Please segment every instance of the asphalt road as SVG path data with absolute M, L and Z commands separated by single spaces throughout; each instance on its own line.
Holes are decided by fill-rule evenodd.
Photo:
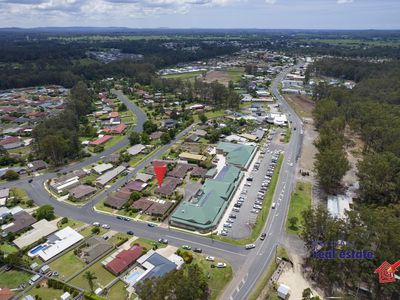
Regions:
M 295 165 L 300 152 L 302 140 L 301 128 L 302 124 L 301 120 L 280 94 L 278 90 L 278 85 L 291 69 L 287 69 L 274 79 L 272 86 L 272 91 L 281 106 L 289 115 L 288 119 L 292 121 L 292 135 L 287 147 L 276 188 L 273 200 L 276 204 L 276 209 L 271 209 L 263 232 L 268 235 L 264 241 L 257 240 L 255 249 L 248 250 L 248 255 L 242 266 L 236 273 L 234 278 L 224 292 L 221 299 L 236 299 L 240 300 L 247 299 L 255 288 L 258 281 L 266 270 L 269 264 L 274 257 L 280 238 L 285 232 L 284 228 L 290 200 L 291 193 L 294 187 L 295 179 Z M 294 126 L 298 130 L 293 130 Z M 293 162 L 293 166 L 289 165 Z

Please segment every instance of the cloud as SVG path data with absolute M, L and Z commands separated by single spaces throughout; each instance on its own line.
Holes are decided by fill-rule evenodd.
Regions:
M 353 0 L 337 0 L 337 3 L 340 4 L 347 4 L 352 3 L 355 1 Z
M 264 1 L 268 4 L 274 4 L 278 1 L 276 0 L 266 0 Z

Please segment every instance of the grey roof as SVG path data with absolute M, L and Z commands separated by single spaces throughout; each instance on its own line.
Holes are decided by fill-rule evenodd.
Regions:
M 9 195 L 9 189 L 7 188 L 3 188 L 5 189 L 0 189 L 0 198 L 7 198 Z
M 34 218 L 28 213 L 24 211 L 21 211 L 14 215 L 13 214 L 14 221 L 13 219 L 12 225 L 3 230 L 7 233 L 11 233 L 9 232 L 15 233 L 20 231 L 30 226 L 36 222 L 36 219 Z
M 149 279 L 153 277 L 161 277 L 165 275 L 167 273 L 171 271 L 176 269 L 177 265 L 173 262 L 159 254 L 155 252 L 151 255 L 151 256 L 147 258 L 146 262 L 148 262 L 154 266 L 154 268 L 147 273 L 138 283 L 144 281 L 145 279 Z M 137 286 L 137 282 L 136 285 L 134 286 Z
M 121 173 L 126 169 L 124 166 L 118 166 L 116 168 L 105 173 L 101 176 L 97 178 L 96 183 L 101 184 L 99 185 L 104 185 L 117 176 Z

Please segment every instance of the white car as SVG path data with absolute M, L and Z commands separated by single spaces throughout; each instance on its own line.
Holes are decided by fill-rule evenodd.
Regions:
M 215 257 L 211 256 L 207 256 L 206 259 L 207 261 L 214 262 L 215 261 Z
M 245 247 L 246 250 L 252 249 L 256 247 L 255 244 L 247 244 Z
M 274 201 L 271 206 L 273 210 L 274 208 L 275 210 L 276 204 Z
M 95 222 L 94 221 L 93 226 L 100 226 L 100 223 L 99 222 Z
M 261 211 L 257 209 L 253 209 L 249 212 L 256 214 L 257 214 Z
M 223 226 L 223 227 L 232 228 L 232 224 L 228 223 L 225 223 Z
M 222 263 L 220 262 L 216 264 L 216 267 L 219 268 L 225 268 L 226 267 L 226 263 Z
M 100 227 L 107 229 L 110 229 L 110 225 L 106 224 L 104 224 Z

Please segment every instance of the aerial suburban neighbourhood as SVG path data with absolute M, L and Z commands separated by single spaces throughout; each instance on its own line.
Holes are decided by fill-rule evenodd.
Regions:
M 0 299 L 39 300 L 167 300 L 238 300 L 399 299 L 400 242 L 395 236 L 400 230 L 400 25 L 397 17 L 400 3 L 382 0 L 377 10 L 372 1 L 299 1 L 293 4 L 283 1 L 39 1 L 0 1 L 0 182 Z

